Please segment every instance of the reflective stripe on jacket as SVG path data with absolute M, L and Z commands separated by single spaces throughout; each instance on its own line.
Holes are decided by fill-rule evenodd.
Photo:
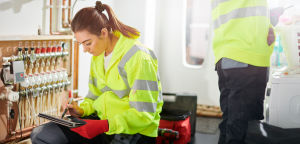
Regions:
M 93 56 L 91 62 L 91 66 L 89 84 L 89 93 L 80 105 L 80 106 L 84 111 L 84 116 L 90 115 L 96 111 L 98 115 L 101 119 L 108 119 L 109 123 L 109 131 L 105 134 L 134 134 L 139 133 L 151 137 L 156 137 L 160 118 L 159 112 L 160 113 L 163 105 L 160 81 L 158 71 L 157 59 L 153 51 L 144 46 L 136 39 L 130 39 L 118 33 L 114 34 L 120 37 L 114 49 L 114 51 L 106 73 L 104 69 L 104 53 L 97 57 Z
M 211 0 L 212 12 L 212 20 L 215 36 L 213 39 L 213 47 L 215 58 L 215 64 L 222 58 L 227 58 L 248 64 L 265 67 L 270 65 L 270 56 L 273 52 L 274 44 L 268 45 L 268 36 L 269 30 L 274 31 L 271 26 L 269 17 L 270 13 L 267 4 L 267 0 Z

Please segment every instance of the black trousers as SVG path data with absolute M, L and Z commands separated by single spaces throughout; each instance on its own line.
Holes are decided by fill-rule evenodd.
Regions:
M 81 144 L 85 143 L 92 144 L 108 144 L 112 142 L 112 141 L 116 139 L 116 137 L 115 135 L 111 135 L 101 134 L 91 139 L 88 139 L 83 137 L 77 133 L 72 131 L 68 128 L 60 125 L 58 125 L 61 129 L 64 134 L 68 140 L 68 144 Z M 137 144 L 155 144 L 156 140 L 156 138 L 144 136 L 145 135 L 135 134 L 132 139 L 136 139 L 134 143 L 133 140 L 129 143 L 128 144 L 132 144 L 132 143 Z M 121 140 L 116 143 L 120 144 L 127 144 L 127 143 L 126 142 L 122 142 L 122 137 Z M 125 139 L 124 137 L 124 141 L 126 141 Z M 117 142 L 113 142 L 115 143 Z
M 218 83 L 220 92 L 220 103 L 221 109 L 223 113 L 223 121 L 219 124 L 220 134 L 219 140 L 218 144 L 242 144 L 247 130 L 248 122 L 252 120 L 260 120 L 264 119 L 263 112 L 263 104 L 266 86 L 268 79 L 268 67 L 257 67 L 252 65 L 248 65 L 248 67 L 242 68 L 222 69 L 221 64 L 221 59 L 216 65 L 216 70 L 219 77 Z
M 69 127 L 64 126 L 51 122 L 44 124 L 34 128 L 30 136 L 31 138 L 32 144 L 86 144 L 107 144 L 111 143 L 116 144 L 155 144 L 156 142 L 156 138 L 152 137 L 145 136 L 140 134 L 130 135 L 121 134 L 115 135 L 111 135 L 101 134 L 91 139 L 88 139 L 84 137 L 73 131 L 71 131 Z M 90 117 L 86 117 L 83 119 L 95 119 L 91 117 Z

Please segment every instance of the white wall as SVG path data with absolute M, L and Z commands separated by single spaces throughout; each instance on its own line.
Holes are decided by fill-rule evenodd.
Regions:
M 48 5 L 50 4 L 50 0 L 0 0 L 0 35 L 36 35 L 39 27 L 42 29 L 43 34 L 50 34 L 49 29 L 50 25 L 49 24 L 50 18 L 49 16 L 50 14 Z M 96 0 L 78 0 L 74 8 L 74 14 L 79 10 L 84 7 L 94 7 Z M 102 0 L 102 2 L 109 5 L 113 7 L 115 2 L 111 0 Z M 55 29 L 55 9 L 53 9 L 53 31 L 57 31 Z M 57 4 L 55 0 L 53 0 L 53 4 Z M 75 0 L 72 0 L 72 4 L 73 4 Z
M 203 68 L 199 69 L 193 69 L 187 68 L 183 65 L 182 60 L 182 54 L 183 40 L 182 35 L 184 34 L 182 30 L 183 28 L 183 21 L 185 21 L 183 14 L 184 8 L 184 0 L 166 0 L 160 1 L 158 0 L 157 3 L 158 7 L 157 11 L 160 16 L 158 21 L 159 32 L 155 35 L 160 38 L 158 42 L 159 60 L 159 66 L 162 84 L 163 92 L 181 92 L 196 93 L 198 96 L 198 103 L 200 104 L 219 105 L 219 99 L 218 80 L 216 72 L 214 70 L 214 57 L 212 49 L 211 44 L 208 50 L 208 54 Z
M 1 0 L 0 3 L 0 35 L 37 35 L 38 30 L 39 26 L 42 28 L 46 28 L 49 33 L 49 25 L 44 24 L 49 23 L 48 18 L 42 17 L 45 15 L 49 13 L 49 11 L 46 11 L 45 8 L 44 4 L 45 4 L 44 0 L 20 0 L 16 1 L 10 0 Z

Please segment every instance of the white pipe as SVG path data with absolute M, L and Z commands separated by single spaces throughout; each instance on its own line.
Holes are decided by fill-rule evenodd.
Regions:
M 24 102 L 25 102 L 25 111 L 26 109 L 25 116 L 25 121 L 24 126 L 25 128 L 28 127 L 28 123 L 29 117 L 28 118 L 29 113 L 28 104 L 26 101 L 26 98 Z M 27 95 L 26 96 L 27 98 Z
M 61 99 L 62 93 L 63 93 L 64 85 L 63 86 L 59 88 L 59 93 L 60 91 L 58 98 L 58 105 L 57 110 L 58 108 L 57 115 L 60 115 Z
M 44 89 L 43 89 L 40 96 L 40 103 L 39 101 L 40 105 L 39 113 L 43 113 L 43 101 L 44 93 Z M 40 119 L 40 123 L 43 123 L 43 119 L 41 117 Z
M 19 130 L 20 126 L 20 124 L 19 120 L 17 120 L 17 124 L 15 130 L 15 131 Z M 21 113 L 20 109 L 21 105 L 20 101 L 18 105 L 19 109 L 18 107 L 18 113 L 21 118 L 20 113 L 21 115 Z M 21 97 L 20 96 L 20 98 L 21 98 Z
M 41 84 L 42 80 L 40 75 L 37 71 L 38 67 L 36 67 L 36 70 L 34 76 L 35 81 L 35 85 L 36 85 L 38 89 Z M 36 106 L 34 106 L 35 112 L 40 112 L 39 111 L 39 107 L 38 105 L 39 97 L 39 93 L 36 98 L 32 98 L 33 101 L 37 101 L 35 105 L 35 103 L 31 104 Z M 36 120 L 37 115 L 38 114 L 35 113 L 34 117 Z M 39 121 L 36 121 L 36 125 L 39 125 Z M 38 62 L 37 61 L 36 66 L 38 66 Z
M 39 104 L 40 102 L 39 103 L 40 100 L 40 96 L 42 92 L 42 91 L 38 94 L 37 99 L 36 105 L 37 111 L 37 113 L 40 113 L 40 109 L 39 111 L 40 106 Z M 40 118 L 38 119 L 38 123 L 41 123 Z M 36 115 L 35 116 L 36 118 Z
M 47 85 L 47 92 L 48 90 L 47 94 L 47 98 L 48 100 L 46 110 L 47 108 L 49 115 L 52 109 L 51 100 L 51 93 L 50 92 L 51 90 L 49 86 L 51 86 L 52 80 L 53 80 L 51 74 L 51 72 L 49 71 L 47 71 L 46 74 L 48 82 L 46 82 L 50 85 Z
M 30 108 L 33 114 L 35 115 L 35 112 L 31 105 L 27 94 L 26 97 Z M 33 119 L 37 122 L 35 123 L 38 123 L 36 118 Z
M 47 109 L 46 107 L 47 111 L 46 114 L 52 115 L 50 114 L 52 114 L 52 110 L 51 99 L 51 92 L 50 94 L 51 90 L 49 87 L 47 90 Z
M 30 99 L 32 106 L 31 119 L 31 120 L 29 125 L 32 126 L 34 122 L 35 116 L 35 111 L 34 102 L 34 98 L 32 94 L 30 98 Z
M 56 94 L 57 96 L 57 90 L 56 92 L 57 86 L 56 82 L 58 81 L 58 76 L 55 70 L 53 70 L 52 73 L 52 80 L 53 84 L 52 95 L 53 93 L 52 101 L 53 115 L 56 115 L 56 109 L 57 101 L 56 103 L 54 102 L 58 100 L 56 100 L 57 98 Z
M 58 88 L 57 101 L 57 106 L 56 107 L 57 111 L 57 115 L 60 115 L 59 102 L 61 101 L 61 97 L 62 93 L 61 90 L 63 86 L 63 81 L 64 77 L 63 73 L 64 74 L 63 72 L 65 71 L 57 70 L 58 81 L 61 83 L 58 84 Z
M 47 78 L 45 73 L 43 72 L 39 73 L 41 74 L 41 83 L 44 85 L 41 85 L 42 91 L 39 97 L 39 104 L 38 102 L 39 106 L 39 113 L 42 113 L 43 111 L 43 103 L 44 91 L 46 87 L 45 86 L 46 82 L 47 84 Z M 41 119 L 40 117 L 40 123 L 44 122 L 43 121 L 42 117 Z
M 26 99 L 28 96 L 28 92 L 32 92 L 35 84 L 35 78 L 33 74 L 32 73 L 32 72 L 27 75 L 30 77 L 28 78 L 29 82 L 29 87 L 27 88 L 29 88 L 27 93 L 26 94 Z M 32 119 L 34 118 L 32 117 L 29 118 L 29 113 L 31 113 L 29 108 L 27 108 L 28 106 L 26 108 L 27 113 L 26 111 L 26 114 L 27 118 L 25 119 L 27 119 L 26 123 L 26 127 L 30 126 L 31 121 L 33 121 Z M 33 66 L 33 64 L 31 65 L 29 70 L 33 71 L 32 70 Z

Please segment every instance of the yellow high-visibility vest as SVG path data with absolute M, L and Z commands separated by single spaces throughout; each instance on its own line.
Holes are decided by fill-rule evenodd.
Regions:
M 222 58 L 227 58 L 256 66 L 265 67 L 270 66 L 270 57 L 273 51 L 274 45 L 275 43 L 269 46 L 267 40 L 268 38 L 269 28 L 273 28 L 272 27 L 269 16 L 270 14 L 267 2 L 267 0 L 211 0 L 212 12 L 212 20 L 215 36 L 213 39 L 213 47 L 215 58 L 215 64 Z
M 101 119 L 108 119 L 109 125 L 109 131 L 105 134 L 134 134 L 139 133 L 146 136 L 152 137 L 156 137 L 160 119 L 159 113 L 161 112 L 163 103 L 161 89 L 161 85 L 158 70 L 158 64 L 157 59 L 154 53 L 151 49 L 147 48 L 138 41 L 138 39 L 130 39 L 117 32 L 113 33 L 120 38 L 119 39 L 113 51 L 112 57 L 106 72 L 104 69 L 104 53 L 96 57 L 94 55 L 91 60 L 91 66 L 89 84 L 89 93 L 80 105 L 84 112 L 83 116 L 87 116 L 95 112 L 96 112 Z

